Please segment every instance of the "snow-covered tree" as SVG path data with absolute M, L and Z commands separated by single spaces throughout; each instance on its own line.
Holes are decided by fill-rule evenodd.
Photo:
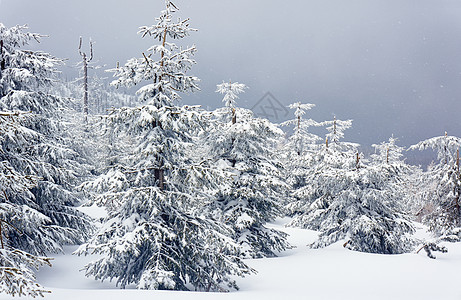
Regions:
M 372 155 L 372 159 L 378 163 L 383 164 L 389 164 L 400 163 L 404 161 L 402 161 L 404 148 L 396 144 L 397 140 L 398 139 L 393 137 L 395 136 L 391 136 L 387 142 L 383 142 L 380 144 L 374 144 L 371 146 L 375 148 L 375 154 Z
M 42 286 L 35 282 L 34 270 L 35 270 L 44 265 L 51 266 L 50 258 L 34 256 L 26 252 L 16 249 L 6 248 L 8 249 L 2 248 L 0 251 L 0 293 L 8 294 L 14 296 L 28 296 L 35 297 L 39 296 L 43 297 L 44 293 L 48 293 L 50 292 L 42 287 Z
M 333 120 L 329 121 L 325 121 L 320 124 L 323 126 L 327 126 L 326 129 L 328 132 L 326 135 L 326 144 L 327 148 L 330 145 L 334 147 L 337 147 L 342 150 L 347 149 L 353 148 L 357 146 L 356 144 L 344 142 L 339 141 L 344 138 L 344 131 L 348 129 L 352 126 L 352 120 L 337 120 L 335 115 Z
M 339 138 L 343 135 L 340 125 L 336 127 L 336 133 L 334 126 L 330 130 L 331 144 L 320 151 L 308 185 L 297 191 L 300 199 L 305 198 L 304 205 L 298 205 L 298 209 L 301 213 L 288 225 L 302 227 L 320 231 L 319 239 L 310 246 L 315 247 L 324 247 L 341 240 L 345 240 L 344 247 L 352 250 L 365 252 L 390 254 L 407 252 L 413 249 L 415 242 L 411 236 L 414 230 L 408 217 L 402 211 L 397 203 L 403 196 L 401 186 L 396 178 L 396 168 L 387 162 L 376 164 L 370 164 L 358 155 L 357 150 L 340 150 L 351 148 L 351 143 L 343 145 Z M 336 120 L 336 125 L 342 123 Z M 398 157 L 397 153 L 392 157 Z
M 235 111 L 236 105 L 236 99 L 239 99 L 238 94 L 239 94 L 245 91 L 248 87 L 244 84 L 238 83 L 239 82 L 232 83 L 230 80 L 228 83 L 223 81 L 223 83 L 217 85 L 217 89 L 216 92 L 223 94 L 224 94 L 223 100 L 222 101 L 228 109 L 232 115 L 232 122 L 236 123 L 236 109 Z
M 274 256 L 276 252 L 288 248 L 284 233 L 265 227 L 265 223 L 272 220 L 280 214 L 281 206 L 284 197 L 286 186 L 282 179 L 280 170 L 281 166 L 276 153 L 276 148 L 282 135 L 281 130 L 265 119 L 255 118 L 250 110 L 235 107 L 235 102 L 227 100 L 230 94 L 235 94 L 239 91 L 243 91 L 244 84 L 235 83 L 228 86 L 222 84 L 218 85 L 217 92 L 224 93 L 224 99 L 227 106 L 214 112 L 213 125 L 204 138 L 208 147 L 208 156 L 214 160 L 216 166 L 231 174 L 220 184 L 216 199 L 207 205 L 206 210 L 213 218 L 230 226 L 233 231 L 233 238 L 244 247 L 246 256 L 251 257 Z
M 142 105 L 132 108 L 126 107 L 113 110 L 107 118 L 117 141 L 131 141 L 130 147 L 119 161 L 112 165 L 108 172 L 84 186 L 100 192 L 97 202 L 109 204 L 109 214 L 99 232 L 78 250 L 78 254 L 99 253 L 103 256 L 85 266 L 87 275 L 100 279 L 115 279 L 122 288 L 131 283 L 142 289 L 164 289 L 187 290 L 191 288 L 204 291 L 223 291 L 227 287 L 236 288 L 231 275 L 242 276 L 253 271 L 239 259 L 240 246 L 228 238 L 227 228 L 215 221 L 206 219 L 195 213 L 196 203 L 206 195 L 203 181 L 212 170 L 200 161 L 196 161 L 194 154 L 196 150 L 193 135 L 201 130 L 203 114 L 197 107 L 179 107 L 175 105 L 181 93 L 198 90 L 198 78 L 186 74 L 195 62 L 192 58 L 196 47 L 181 48 L 166 38 L 181 39 L 195 29 L 189 27 L 188 20 L 173 21 L 173 14 L 178 9 L 171 1 L 166 0 L 166 7 L 153 26 L 141 27 L 140 33 L 144 37 L 149 36 L 161 43 L 148 48 L 141 59 L 130 59 L 125 65 L 114 70 L 116 78 L 114 85 L 132 86 L 144 82 L 148 82 L 137 91 Z
M 38 211 L 31 191 L 37 184 L 39 178 L 29 175 L 24 175 L 15 170 L 7 159 L 10 153 L 7 141 L 11 139 L 33 139 L 35 133 L 20 125 L 18 121 L 19 113 L 7 112 L 0 112 L 0 184 L 1 188 L 0 195 L 1 199 L 0 208 L 0 293 L 22 296 L 34 296 L 43 295 L 46 290 L 35 282 L 35 276 L 33 271 L 44 265 L 51 265 L 48 258 L 38 257 L 16 248 L 18 246 L 27 245 L 23 248 L 30 248 L 27 244 L 38 242 L 42 244 L 50 243 L 49 234 L 46 229 L 49 219 Z M 37 238 L 33 235 L 42 235 Z
M 312 157 L 318 149 L 318 143 L 321 139 L 320 137 L 308 131 L 310 127 L 319 125 L 320 124 L 311 119 L 304 119 L 303 117 L 307 111 L 316 106 L 313 104 L 304 104 L 297 102 L 289 105 L 290 108 L 295 110 L 294 113 L 295 118 L 282 123 L 281 126 L 293 126 L 293 131 L 284 145 L 281 150 L 281 154 L 284 168 L 286 182 L 288 183 L 291 192 L 295 191 L 305 185 L 307 174 L 309 173 L 312 161 Z M 294 213 L 289 209 L 288 214 L 292 215 Z
M 288 106 L 296 111 L 294 113 L 295 119 L 290 120 L 286 121 L 281 124 L 283 126 L 293 126 L 293 132 L 289 139 L 287 147 L 289 148 L 290 152 L 295 153 L 299 156 L 304 156 L 308 150 L 311 150 L 312 144 L 315 144 L 320 138 L 316 135 L 312 133 L 308 132 L 308 128 L 314 126 L 318 126 L 318 123 L 311 119 L 304 120 L 302 115 L 305 115 L 306 111 L 312 109 L 316 104 L 303 104 L 300 102 L 296 102 Z
M 81 48 L 82 44 L 82 37 L 80 37 L 79 48 L 79 53 L 82 58 L 83 80 L 83 111 L 85 123 L 87 122 L 89 106 L 88 103 L 88 65 L 91 61 L 93 58 L 93 45 L 91 39 L 90 42 L 90 53 L 89 58 L 86 52 L 82 52 Z
M 436 235 L 448 235 L 461 230 L 455 229 L 461 227 L 460 197 L 461 189 L 461 176 L 459 162 L 459 149 L 461 146 L 461 138 L 445 134 L 444 136 L 435 137 L 422 141 L 417 144 L 410 147 L 409 150 L 420 150 L 431 149 L 436 151 L 439 162 L 428 167 L 426 174 L 420 178 L 420 190 L 413 196 L 419 199 L 422 206 L 418 214 Z M 461 234 L 455 234 L 461 236 Z
M 304 167 L 301 171 L 302 175 L 300 179 L 301 181 L 296 187 L 294 186 L 291 192 L 291 202 L 287 204 L 287 210 L 288 214 L 293 216 L 305 214 L 309 210 L 312 203 L 318 199 L 322 199 L 328 197 L 329 193 L 323 193 L 323 188 L 321 187 L 324 183 L 318 180 L 319 174 L 326 174 L 332 170 L 341 169 L 345 170 L 355 168 L 360 161 L 357 160 L 357 151 L 358 145 L 353 143 L 345 142 L 341 140 L 344 136 L 344 131 L 352 125 L 352 120 L 344 121 L 335 119 L 331 121 L 326 121 L 316 124 L 318 125 L 327 126 L 327 136 L 323 147 L 319 146 L 317 149 L 313 148 L 310 154 L 303 159 Z M 303 226 L 304 221 L 298 224 L 297 217 L 290 224 L 294 226 Z M 332 137 L 335 142 L 330 143 Z
M 26 234 L 20 236 L 15 230 L 9 233 L 11 246 L 35 254 L 60 251 L 62 244 L 82 242 L 91 228 L 88 218 L 71 206 L 78 202 L 78 198 L 71 190 L 79 175 L 85 172 L 77 153 L 66 144 L 69 139 L 62 118 L 61 109 L 65 107 L 65 100 L 48 92 L 57 72 L 56 67 L 63 62 L 45 52 L 23 50 L 33 40 L 39 41 L 42 36 L 34 33 L 28 33 L 25 26 L 6 27 L 0 23 L 0 35 L 1 47 L 0 56 L 0 111 L 19 113 L 17 120 L 22 129 L 17 131 L 10 130 L 8 135 L 4 136 L 2 143 L 2 160 L 7 162 L 18 173 L 24 176 L 33 176 L 38 179 L 26 197 L 13 191 L 7 196 L 10 202 L 24 205 L 37 211 L 36 217 L 42 220 L 31 226 L 17 227 Z
M 88 264 L 85 268 L 86 274 L 100 280 L 113 279 L 123 288 L 130 284 L 136 284 L 137 288 L 144 289 L 157 289 L 188 290 L 190 285 L 201 291 L 223 291 L 227 287 L 236 288 L 235 282 L 231 279 L 229 275 L 243 275 L 252 272 L 238 257 L 239 246 L 226 237 L 226 228 L 218 227 L 217 223 L 182 212 L 174 206 L 176 194 L 163 192 L 157 187 L 137 187 L 113 194 L 124 199 L 119 209 L 112 211 L 101 229 L 88 244 L 84 244 L 77 253 L 81 254 L 92 253 L 102 254 L 101 258 Z

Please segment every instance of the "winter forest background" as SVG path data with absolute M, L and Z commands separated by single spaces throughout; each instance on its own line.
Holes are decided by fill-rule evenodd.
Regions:
M 134 49 L 134 58 L 115 59 L 109 68 L 98 61 L 98 41 L 77 36 L 74 52 L 78 54 L 78 63 L 67 61 L 41 49 L 39 43 L 48 38 L 28 26 L 0 24 L 0 179 L 0 287 L 2 295 L 44 296 L 50 291 L 36 281 L 37 268 L 51 266 L 53 256 L 65 252 L 68 245 L 79 245 L 72 254 L 94 258 L 81 266 L 85 275 L 100 281 L 111 281 L 121 288 L 214 292 L 237 291 L 241 277 L 255 276 L 258 271 L 251 263 L 256 259 L 281 256 L 297 246 L 318 249 L 337 247 L 358 252 L 384 255 L 424 253 L 433 260 L 461 239 L 460 210 L 461 176 L 459 156 L 461 138 L 456 136 L 459 123 L 457 119 L 438 134 L 428 135 L 433 128 L 441 129 L 456 110 L 450 108 L 447 116 L 430 121 L 412 135 L 412 128 L 405 128 L 405 122 L 380 122 L 381 118 L 396 117 L 386 114 L 385 99 L 373 110 L 378 114 L 363 140 L 353 140 L 361 135 L 349 134 L 361 120 L 349 118 L 345 109 L 333 108 L 328 118 L 318 119 L 313 112 L 323 104 L 320 97 L 295 92 L 291 104 L 285 105 L 271 91 L 252 101 L 248 96 L 253 87 L 240 82 L 240 78 L 215 78 L 210 83 L 195 76 L 194 69 L 202 63 L 195 59 L 201 51 L 194 43 L 195 27 L 178 3 L 165 0 L 157 13 L 149 12 L 151 25 L 138 27 L 138 38 L 146 42 L 144 47 Z M 220 33 L 222 47 L 242 51 L 245 39 L 225 37 L 241 30 L 231 27 Z M 294 228 L 315 233 L 315 238 L 301 245 L 289 243 Z M 294 70 L 302 66 L 291 65 L 293 46 L 287 42 L 281 57 L 267 59 L 287 61 L 287 68 Z M 288 78 L 274 69 L 266 78 L 271 85 L 284 85 Z M 235 62 L 217 54 L 218 59 L 206 67 L 213 76 L 213 68 Z M 282 14 L 272 20 L 283 24 L 308 21 Z M 280 43 L 275 32 L 271 43 L 266 43 L 261 56 L 270 56 L 273 44 Z M 388 134 L 386 138 L 367 144 L 371 131 Z M 443 76 L 437 77 L 437 88 L 444 88 L 450 72 L 447 67 Z M 364 112 L 361 103 L 346 103 L 350 110 Z M 206 99 L 214 98 L 213 107 L 200 101 L 201 91 Z M 390 73 L 404 83 L 408 73 Z M 415 113 L 401 102 L 402 115 Z M 250 61 L 244 70 L 249 74 L 261 72 L 253 69 Z M 303 55 L 293 55 L 303 64 L 308 58 Z M 416 97 L 425 105 L 424 99 L 432 92 Z M 276 110 L 285 117 L 274 120 Z M 307 84 L 310 78 L 302 78 L 299 84 Z

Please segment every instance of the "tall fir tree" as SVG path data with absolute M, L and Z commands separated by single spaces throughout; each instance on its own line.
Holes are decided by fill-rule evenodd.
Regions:
M 47 53 L 22 49 L 32 41 L 39 41 L 42 35 L 27 32 L 27 26 L 17 26 L 9 28 L 0 23 L 0 39 L 1 43 L 0 60 L 0 109 L 4 111 L 15 111 L 20 113 L 18 120 L 28 137 L 24 139 L 18 131 L 18 136 L 10 135 L 3 141 L 4 159 L 20 174 L 38 178 L 36 184 L 30 190 L 30 198 L 24 199 L 22 194 L 5 194 L 10 202 L 26 204 L 43 215 L 43 221 L 34 226 L 20 228 L 25 234 L 21 235 L 14 231 L 10 232 L 11 246 L 36 254 L 60 251 L 63 244 L 74 244 L 83 242 L 92 227 L 88 218 L 73 207 L 80 201 L 72 189 L 78 179 L 79 174 L 84 174 L 84 168 L 80 156 L 66 143 L 71 139 L 65 129 L 61 111 L 66 105 L 65 99 L 50 93 L 57 69 L 62 61 Z
M 100 203 L 117 203 L 111 206 L 104 225 L 90 241 L 78 250 L 78 254 L 99 253 L 102 257 L 85 266 L 87 275 L 100 279 L 115 279 L 122 288 L 134 283 L 139 289 L 163 289 L 186 290 L 192 288 L 203 291 L 224 291 L 226 287 L 237 288 L 231 275 L 242 276 L 253 271 L 238 258 L 240 247 L 227 237 L 227 228 L 212 220 L 207 220 L 194 213 L 194 203 L 204 196 L 201 185 L 194 184 L 203 181 L 212 170 L 194 159 L 194 134 L 201 130 L 203 114 L 197 107 L 180 107 L 175 104 L 181 93 L 198 90 L 198 78 L 187 74 L 195 62 L 192 57 L 196 50 L 195 46 L 182 48 L 166 39 L 183 39 L 192 31 L 187 20 L 173 21 L 173 15 L 178 9 L 171 1 L 167 0 L 163 10 L 153 26 L 142 27 L 139 33 L 144 37 L 148 36 L 161 42 L 149 48 L 140 59 L 130 59 L 125 65 L 114 70 L 117 79 L 112 83 L 117 86 L 131 86 L 147 81 L 137 92 L 142 105 L 132 108 L 116 109 L 107 117 L 116 137 L 126 137 L 132 142 L 129 150 L 108 172 L 86 186 L 101 191 Z
M 216 165 L 227 171 L 230 175 L 221 185 L 214 201 L 210 202 L 206 209 L 213 218 L 225 223 L 233 229 L 233 239 L 245 248 L 244 256 L 253 257 L 275 256 L 277 252 L 290 247 L 286 240 L 286 235 L 279 231 L 265 227 L 266 222 L 273 220 L 281 214 L 282 202 L 285 196 L 286 186 L 281 177 L 280 162 L 276 154 L 276 148 L 282 135 L 282 131 L 266 119 L 255 118 L 252 112 L 235 106 L 236 95 L 245 89 L 244 84 L 228 82 L 218 85 L 217 92 L 224 94 L 225 107 L 215 111 L 212 129 L 206 134 L 206 142 L 209 148 L 209 156 L 214 160 Z
M 39 178 L 34 176 L 21 174 L 8 160 L 10 155 L 15 155 L 14 150 L 10 148 L 12 140 L 27 140 L 34 139 L 35 133 L 21 125 L 19 119 L 23 117 L 17 112 L 0 112 L 0 185 L 2 189 L 0 207 L 0 293 L 22 296 L 42 296 L 47 291 L 35 282 L 34 271 L 44 265 L 51 266 L 49 258 L 36 256 L 15 247 L 26 244 L 33 243 L 38 240 L 32 235 L 44 235 L 43 240 L 39 240 L 44 243 L 49 243 L 50 235 L 46 228 L 50 222 L 49 218 L 38 211 L 38 207 L 34 201 L 34 196 L 30 191 L 37 185 Z M 24 241 L 20 242 L 13 240 L 18 238 Z
M 420 150 L 431 149 L 437 152 L 438 163 L 430 165 L 425 173 L 420 179 L 420 188 L 414 197 L 419 198 L 418 202 L 421 206 L 418 213 L 423 222 L 429 226 L 430 230 L 438 236 L 451 235 L 453 239 L 461 239 L 461 213 L 460 208 L 461 178 L 459 156 L 459 149 L 461 146 L 461 138 L 454 136 L 450 136 L 445 133 L 445 135 L 431 138 L 420 142 L 410 147 L 409 150 Z
M 287 206 L 289 213 L 295 217 L 290 224 L 293 226 L 304 226 L 304 221 L 300 221 L 300 218 L 312 209 L 310 205 L 318 205 L 323 201 L 327 201 L 330 197 L 330 193 L 321 186 L 325 183 L 319 180 L 319 175 L 328 173 L 332 170 L 339 169 L 345 169 L 354 168 L 356 164 L 356 156 L 358 145 L 341 141 L 341 139 L 344 135 L 344 131 L 350 127 L 353 121 L 349 120 L 345 121 L 335 119 L 331 121 L 325 121 L 318 124 L 322 126 L 327 126 L 327 133 L 324 145 L 313 151 L 307 161 L 308 165 L 303 176 L 304 184 L 298 187 L 293 189 L 291 202 Z M 331 143 L 332 137 L 335 142 Z
M 318 136 L 310 132 L 308 128 L 315 126 L 319 126 L 319 123 L 311 119 L 304 119 L 307 110 L 311 109 L 316 106 L 313 104 L 305 104 L 298 102 L 289 105 L 290 109 L 294 109 L 294 119 L 282 123 L 281 126 L 292 126 L 293 130 L 291 134 L 281 150 L 281 155 L 284 167 L 285 177 L 289 187 L 291 199 L 287 202 L 287 213 L 292 216 L 298 213 L 298 205 L 304 201 L 301 199 L 297 199 L 295 192 L 299 189 L 303 188 L 307 183 L 306 179 L 309 175 L 312 165 L 314 156 L 321 146 L 317 143 L 322 139 Z

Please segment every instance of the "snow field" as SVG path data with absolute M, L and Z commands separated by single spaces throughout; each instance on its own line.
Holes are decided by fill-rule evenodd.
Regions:
M 306 245 L 314 241 L 318 235 L 315 231 L 283 227 L 284 219 L 271 226 L 289 233 L 289 242 L 297 247 L 281 253 L 279 257 L 247 260 L 248 264 L 257 270 L 258 274 L 236 279 L 241 290 L 228 293 L 214 293 L 141 290 L 129 289 L 122 290 L 115 287 L 113 282 L 102 283 L 86 277 L 79 270 L 93 257 L 80 257 L 70 254 L 77 247 L 66 247 L 66 255 L 56 255 L 52 268 L 42 268 L 38 273 L 38 282 L 53 291 L 44 298 L 50 300 L 97 300 L 160 299 L 164 300 L 175 299 L 219 299 L 253 300 L 258 299 L 348 299 L 354 300 L 385 299 L 416 299 L 420 300 L 429 299 L 461 299 L 461 290 L 459 286 L 457 274 L 461 268 L 461 244 L 444 244 L 450 249 L 447 254 L 436 253 L 437 259 L 429 259 L 423 252 L 398 255 L 384 255 L 355 252 L 343 248 L 341 241 L 323 249 L 309 249 Z M 1 294 L 0 299 L 16 299 Z

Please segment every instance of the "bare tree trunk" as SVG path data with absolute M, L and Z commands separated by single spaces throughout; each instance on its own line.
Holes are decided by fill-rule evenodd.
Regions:
M 457 180 L 456 184 L 456 188 L 455 207 L 455 215 L 456 213 L 455 220 L 455 225 L 458 226 L 460 214 L 460 206 L 459 202 L 460 194 L 461 187 L 459 186 L 460 176 L 460 167 L 459 152 L 459 148 L 457 151 L 457 158 L 456 162 L 457 168 L 456 180 Z
M 0 221 L 0 236 L 1 248 L 4 249 L 3 235 L 2 230 L 2 221 Z
M 158 172 L 158 185 L 160 189 L 160 190 L 164 190 L 165 188 L 164 169 L 163 171 L 163 169 L 159 169 Z
M 297 118 L 297 124 L 298 136 L 299 138 L 300 126 L 300 121 L 301 117 L 299 114 Z M 296 145 L 300 148 L 297 149 L 297 153 L 299 157 L 301 154 L 301 150 L 300 152 L 301 145 Z
M 4 44 L 3 40 L 0 40 L 0 79 L 2 78 L 2 74 L 4 69 L 5 69 L 5 59 L 3 55 L 3 46 L 4 48 L 3 42 Z M 0 97 L 4 96 L 4 92 L 3 89 L 0 89 Z
M 3 56 L 3 52 L 4 44 L 3 40 L 0 40 L 0 79 L 1 77 L 1 71 L 5 69 L 5 60 Z
M 83 104 L 83 110 L 85 121 L 85 123 L 87 123 L 88 111 L 88 70 L 86 54 L 84 52 L 83 57 L 83 69 L 84 73 L 83 84 L 84 95 Z
M 86 53 L 82 52 L 81 49 L 82 42 L 82 38 L 80 37 L 79 49 L 79 53 L 82 57 L 83 61 L 84 80 L 83 85 L 84 95 L 83 104 L 84 122 L 87 123 L 88 113 L 88 64 L 93 58 L 92 42 L 90 40 L 90 58 L 87 58 L 87 57 Z
M 232 108 L 232 124 L 236 124 L 236 109 L 234 108 Z M 230 159 L 230 160 L 232 167 L 235 167 L 236 163 L 236 159 L 234 158 Z M 233 145 L 235 141 L 233 137 L 231 141 L 232 145 Z

